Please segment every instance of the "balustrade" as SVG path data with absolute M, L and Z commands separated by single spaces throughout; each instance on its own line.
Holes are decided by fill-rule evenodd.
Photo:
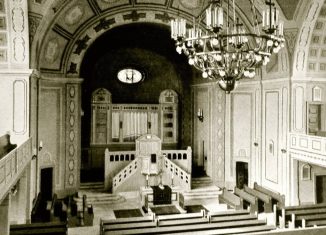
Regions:
M 290 133 L 289 138 L 289 149 L 291 156 L 292 157 L 302 161 L 309 162 L 309 163 L 321 165 L 326 167 L 326 137 L 322 137 L 310 135 L 300 134 L 294 133 Z
M 10 152 L 2 158 L 0 160 L 0 203 L 7 193 L 14 185 L 17 181 L 26 167 L 30 162 L 32 158 L 32 139 L 30 138 L 20 146 Z

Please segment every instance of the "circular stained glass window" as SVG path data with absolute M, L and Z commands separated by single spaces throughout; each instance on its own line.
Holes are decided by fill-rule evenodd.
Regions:
M 117 77 L 121 82 L 129 84 L 133 84 L 138 83 L 143 80 L 143 75 L 139 70 L 132 68 L 123 68 L 125 69 L 121 69 L 117 74 Z

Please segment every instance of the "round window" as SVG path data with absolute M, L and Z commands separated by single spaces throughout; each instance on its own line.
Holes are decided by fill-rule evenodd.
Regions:
M 143 80 L 143 75 L 139 70 L 132 68 L 123 68 L 125 69 L 121 69 L 117 74 L 117 77 L 121 82 L 129 84 L 133 84 L 138 83 Z

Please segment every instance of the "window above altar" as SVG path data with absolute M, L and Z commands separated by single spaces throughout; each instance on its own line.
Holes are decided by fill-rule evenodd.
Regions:
M 133 84 L 138 83 L 142 81 L 143 81 L 144 77 L 144 73 L 137 69 L 132 67 L 127 67 L 118 71 L 117 76 L 118 80 L 123 83 L 129 84 Z

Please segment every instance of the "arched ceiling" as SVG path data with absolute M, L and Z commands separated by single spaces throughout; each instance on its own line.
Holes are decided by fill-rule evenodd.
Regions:
M 44 74 L 51 76 L 57 76 L 78 77 L 80 72 L 80 66 L 86 51 L 93 42 L 105 32 L 121 25 L 143 22 L 148 22 L 168 26 L 171 19 L 179 15 L 191 22 L 193 17 L 198 15 L 209 0 L 94 0 L 73 0 L 69 1 L 61 0 L 29 0 L 29 15 L 31 54 L 31 67 L 39 69 Z M 305 20 L 300 14 L 306 14 L 306 8 L 312 2 L 322 1 L 320 0 L 277 0 L 277 6 L 282 12 L 281 16 L 285 22 L 285 28 L 289 50 L 289 57 L 295 56 L 296 38 L 302 26 L 297 23 Z M 235 0 L 243 20 L 247 25 L 251 18 L 251 10 L 247 0 Z M 254 0 L 257 10 L 261 10 L 265 1 L 261 0 Z M 295 59 L 290 59 L 291 63 Z

